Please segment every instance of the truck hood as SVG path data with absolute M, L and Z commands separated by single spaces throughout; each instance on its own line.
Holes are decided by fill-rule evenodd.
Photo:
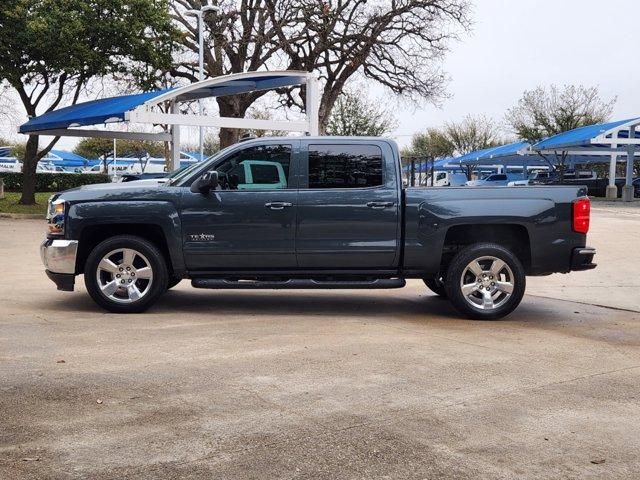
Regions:
M 149 179 L 120 183 L 109 183 L 85 185 L 74 189 L 67 190 L 56 195 L 71 203 L 86 201 L 109 201 L 147 199 L 151 197 L 163 197 L 166 195 L 171 196 L 171 192 L 176 191 L 176 189 L 166 187 L 162 179 Z

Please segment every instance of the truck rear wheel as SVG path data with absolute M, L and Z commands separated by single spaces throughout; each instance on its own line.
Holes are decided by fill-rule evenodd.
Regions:
M 509 314 L 520 304 L 526 288 L 526 279 L 524 269 L 518 258 L 509 250 L 499 245 L 490 243 L 478 243 L 466 247 L 456 255 L 450 264 L 447 273 L 445 287 L 449 298 L 456 309 L 469 318 L 482 320 L 499 319 Z
M 99 305 L 109 311 L 117 313 L 138 313 L 148 309 L 167 288 L 169 275 L 164 257 L 157 247 L 150 242 L 140 237 L 128 235 L 118 235 L 105 240 L 96 246 L 89 255 L 85 267 L 85 285 L 92 299 Z

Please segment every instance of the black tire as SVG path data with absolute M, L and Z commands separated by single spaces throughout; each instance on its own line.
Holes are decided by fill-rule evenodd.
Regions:
M 448 267 L 445 287 L 448 297 L 455 308 L 461 313 L 470 318 L 480 320 L 490 320 L 502 318 L 509 314 L 520 304 L 526 288 L 526 278 L 524 269 L 518 258 L 509 250 L 500 245 L 489 243 L 477 243 L 469 246 L 460 251 L 454 258 Z M 463 284 L 467 286 L 468 296 L 463 293 Z M 479 260 L 478 264 L 468 269 L 474 260 Z M 498 260 L 504 261 L 504 267 L 500 262 L 494 263 Z
M 148 309 L 167 288 L 169 276 L 166 261 L 159 249 L 152 243 L 140 237 L 129 235 L 119 235 L 107 239 L 96 246 L 87 258 L 84 275 L 86 288 L 91 297 L 98 305 L 107 310 L 116 313 L 139 313 Z M 137 255 L 132 263 L 142 261 L 151 271 L 151 280 L 144 280 L 141 272 L 138 278 L 130 278 L 126 280 L 116 280 L 117 270 L 113 274 L 102 270 L 98 272 L 98 266 L 105 256 L 120 249 L 127 249 L 136 251 L 143 256 Z M 137 300 L 132 300 L 127 292 L 126 283 L 124 287 L 117 286 L 114 296 L 121 295 L 120 302 L 116 298 L 111 298 L 100 289 L 98 275 L 101 282 L 107 283 L 125 281 L 143 288 L 143 295 Z M 120 263 L 112 262 L 117 268 L 124 264 L 124 255 Z M 112 258 L 117 258 L 117 253 Z M 130 303 L 121 303 L 126 301 Z
M 177 285 L 182 281 L 182 278 L 180 277 L 174 276 L 170 276 L 167 286 L 167 290 L 169 290 L 176 286 Z
M 423 279 L 426 286 L 433 292 L 439 296 L 443 298 L 447 298 L 448 297 L 446 292 L 444 280 L 441 276 L 437 278 L 427 279 Z

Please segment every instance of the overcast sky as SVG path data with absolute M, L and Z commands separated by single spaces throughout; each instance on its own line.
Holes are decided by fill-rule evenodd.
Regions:
M 640 95 L 633 89 L 640 86 L 640 65 L 633 52 L 637 40 L 634 34 L 640 17 L 640 1 L 633 0 L 474 0 L 473 31 L 462 37 L 460 42 L 453 43 L 443 66 L 451 79 L 447 89 L 452 96 L 439 108 L 428 106 L 415 110 L 403 105 L 396 112 L 399 124 L 394 136 L 401 145 L 408 144 L 413 133 L 452 120 L 458 120 L 468 114 L 484 114 L 502 122 L 505 111 L 516 103 L 524 90 L 551 84 L 580 84 L 599 87 L 604 99 L 618 97 L 612 118 L 619 119 L 640 115 Z M 63 138 L 59 144 L 59 148 L 72 148 L 77 139 Z M 186 134 L 195 141 L 195 131 Z
M 398 111 L 397 141 L 405 145 L 416 130 L 439 125 L 448 120 L 459 120 L 467 114 L 485 114 L 501 122 L 505 111 L 517 102 L 523 91 L 540 85 L 559 84 L 580 84 L 599 87 L 603 99 L 618 98 L 613 114 L 614 120 L 640 115 L 640 92 L 633 89 L 640 87 L 640 62 L 633 59 L 637 43 L 635 36 L 640 15 L 640 1 L 634 0 L 475 0 L 473 31 L 452 46 L 443 66 L 451 78 L 448 90 L 452 98 L 445 101 L 441 109 L 428 106 L 415 112 Z

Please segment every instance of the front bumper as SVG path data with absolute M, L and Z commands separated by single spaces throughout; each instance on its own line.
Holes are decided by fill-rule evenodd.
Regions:
M 78 241 L 74 240 L 54 239 L 45 239 L 40 246 L 40 255 L 48 276 L 54 281 L 60 290 L 73 290 L 78 245 Z
M 579 248 L 574 248 L 572 253 L 571 264 L 571 270 L 573 271 L 588 270 L 596 268 L 597 264 L 593 263 L 593 258 L 597 252 L 594 248 L 586 247 L 581 247 Z

